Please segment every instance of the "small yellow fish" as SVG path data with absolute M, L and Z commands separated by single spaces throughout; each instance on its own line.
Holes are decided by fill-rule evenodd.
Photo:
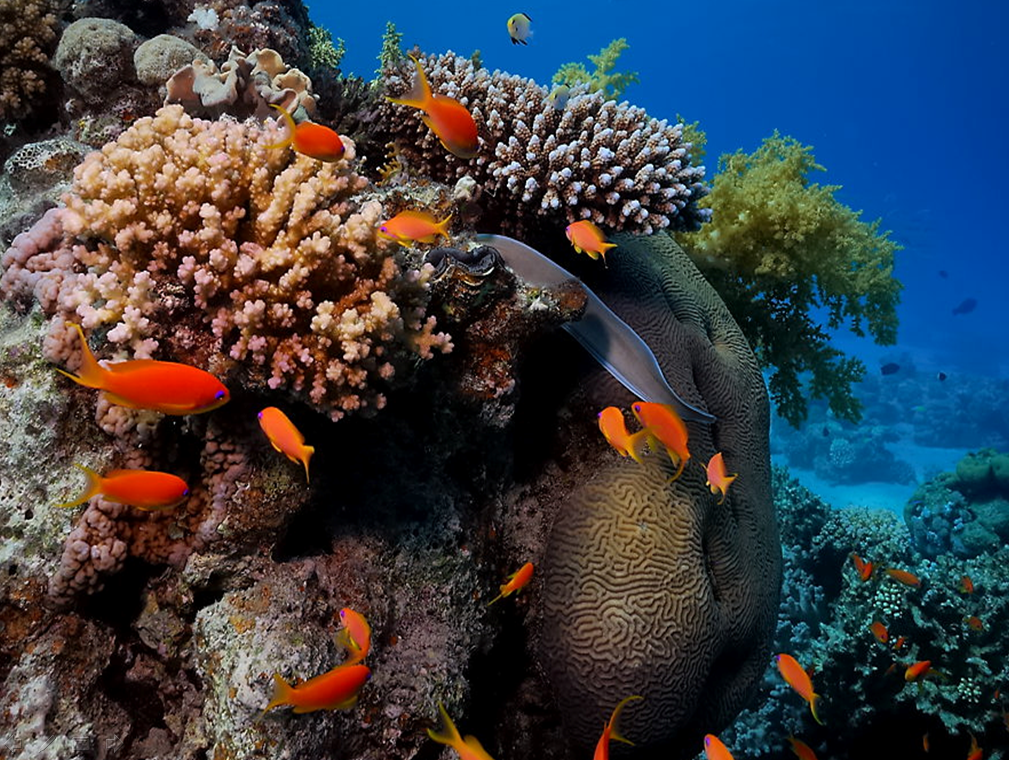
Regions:
M 507 25 L 512 44 L 519 44 L 526 45 L 528 38 L 532 35 L 531 26 L 531 19 L 526 13 L 517 13 L 508 18 Z
M 307 483 L 309 480 L 309 461 L 315 451 L 314 447 L 305 445 L 304 438 L 302 434 L 285 414 L 276 407 L 267 407 L 258 413 L 259 424 L 275 450 L 283 454 L 294 463 L 303 463 Z
M 593 260 L 602 258 L 605 264 L 605 255 L 608 250 L 615 248 L 616 244 L 607 242 L 601 230 L 589 220 L 582 220 L 568 225 L 565 232 L 576 252 L 586 254 Z

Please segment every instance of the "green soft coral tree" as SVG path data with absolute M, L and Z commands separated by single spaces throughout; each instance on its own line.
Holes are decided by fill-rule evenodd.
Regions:
M 712 209 L 712 220 L 699 231 L 677 237 L 726 302 L 764 367 L 771 367 L 770 390 L 780 414 L 796 427 L 809 413 L 802 378 L 809 372 L 807 393 L 814 398 L 825 398 L 836 416 L 857 422 L 862 408 L 852 392 L 852 384 L 864 377 L 864 365 L 831 345 L 828 330 L 845 326 L 859 337 L 869 333 L 878 344 L 892 344 L 896 341 L 897 319 L 896 310 L 902 285 L 893 276 L 894 254 L 902 248 L 879 229 L 880 222 L 867 223 L 833 196 L 840 187 L 809 182 L 809 173 L 825 169 L 816 163 L 811 148 L 775 132 L 752 154 L 739 152 L 722 156 L 710 194 L 699 203 Z
M 630 47 L 624 37 L 614 40 L 596 55 L 588 55 L 589 60 L 596 66 L 594 72 L 589 73 L 584 64 L 577 62 L 564 63 L 552 78 L 553 83 L 572 87 L 586 83 L 590 92 L 600 92 L 606 97 L 612 99 L 619 98 L 627 87 L 640 81 L 637 72 L 613 72 L 620 55 Z

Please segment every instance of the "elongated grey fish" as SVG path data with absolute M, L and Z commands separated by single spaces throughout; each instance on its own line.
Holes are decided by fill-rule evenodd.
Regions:
M 644 401 L 668 404 L 674 407 L 683 420 L 711 423 L 717 420 L 713 415 L 686 402 L 674 391 L 665 378 L 655 355 L 645 341 L 595 294 L 571 273 L 528 245 L 506 236 L 491 234 L 481 234 L 476 237 L 479 243 L 494 247 L 517 275 L 530 284 L 545 287 L 553 287 L 569 280 L 579 281 L 588 296 L 584 315 L 580 321 L 564 323 L 563 327 L 612 375 L 631 392 Z

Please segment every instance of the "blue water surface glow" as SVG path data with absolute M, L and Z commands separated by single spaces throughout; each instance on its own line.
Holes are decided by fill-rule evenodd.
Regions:
M 1009 377 L 1007 246 L 1002 228 L 1006 216 L 1009 155 L 1006 143 L 1009 90 L 1009 4 L 971 0 L 954 3 L 920 0 L 820 2 L 733 0 L 698 3 L 623 3 L 589 0 L 580 3 L 530 2 L 511 6 L 474 2 L 312 4 L 311 19 L 347 42 L 343 72 L 373 78 L 386 21 L 392 20 L 403 35 L 404 49 L 417 45 L 427 52 L 453 51 L 467 56 L 479 48 L 485 65 L 546 82 L 563 62 L 582 61 L 619 36 L 630 43 L 617 68 L 639 72 L 642 82 L 627 89 L 625 97 L 658 118 L 698 120 L 708 135 L 708 173 L 716 168 L 718 155 L 741 148 L 750 152 L 775 129 L 813 146 L 817 160 L 828 169 L 817 181 L 844 186 L 838 197 L 869 220 L 878 218 L 906 248 L 898 257 L 897 276 L 906 285 L 900 310 L 900 348 L 912 351 L 921 365 Z M 533 18 L 533 35 L 528 46 L 512 45 L 505 28 L 508 16 L 521 10 Z M 881 354 L 871 344 L 841 335 L 842 347 L 874 363 Z M 979 301 L 974 313 L 954 317 L 951 310 L 967 296 Z

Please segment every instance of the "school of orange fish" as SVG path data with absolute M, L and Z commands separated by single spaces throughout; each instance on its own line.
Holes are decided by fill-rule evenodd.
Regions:
M 77 375 L 57 370 L 81 385 L 104 392 L 111 402 L 130 408 L 154 410 L 169 416 L 206 413 L 229 402 L 229 390 L 212 374 L 183 363 L 139 359 L 101 365 L 90 350 L 81 326 L 74 325 L 82 342 L 83 360 Z M 274 694 L 263 712 L 290 705 L 295 713 L 352 708 L 372 671 L 362 663 L 370 650 L 371 630 L 364 616 L 346 607 L 340 611 L 341 630 L 338 640 L 347 653 L 344 661 L 330 671 L 293 685 L 275 672 Z M 645 454 L 665 452 L 676 469 L 668 482 L 678 480 L 690 458 L 687 427 L 672 406 L 638 400 L 630 408 L 641 429 L 630 434 L 622 410 L 609 406 L 598 414 L 598 425 L 607 442 L 621 455 L 643 464 Z M 144 510 L 166 510 L 181 504 L 190 493 L 187 484 L 174 474 L 143 470 L 113 470 L 103 475 L 79 464 L 89 481 L 79 497 L 56 506 L 74 507 L 96 496 Z M 422 119 L 448 151 L 464 160 L 478 154 L 478 128 L 466 107 L 453 98 L 433 93 L 418 58 L 412 58 L 417 74 L 412 90 L 390 102 L 422 110 Z M 274 104 L 288 128 L 288 137 L 268 148 L 287 148 L 321 161 L 337 161 L 345 149 L 340 136 L 328 127 L 307 121 L 296 123 L 289 112 Z M 380 224 L 379 236 L 404 246 L 447 238 L 451 216 L 440 221 L 424 210 L 406 210 Z M 271 446 L 293 462 L 302 464 L 309 482 L 309 463 L 314 450 L 287 416 L 275 406 L 258 412 L 258 421 Z M 440 702 L 441 730 L 426 729 L 430 739 L 453 748 L 462 760 L 493 760 L 474 736 L 462 736 Z M 570 223 L 564 232 L 576 252 L 604 262 L 607 252 L 615 247 L 590 220 Z M 784 681 L 807 702 L 812 715 L 819 724 L 816 695 L 809 673 L 788 653 L 780 653 L 773 658 Z M 729 475 L 721 451 L 706 463 L 706 484 L 722 505 L 737 474 Z M 617 703 L 595 749 L 594 760 L 608 760 L 610 741 L 634 744 L 619 733 L 617 723 L 623 708 L 642 696 L 630 695 Z M 534 565 L 528 562 L 507 578 L 490 605 L 524 588 L 533 577 Z M 520 12 L 506 22 L 513 44 L 525 44 L 531 33 L 531 19 Z M 703 750 L 708 760 L 733 760 L 730 751 L 718 737 L 710 733 L 703 738 Z M 930 677 L 945 677 L 928 659 L 907 665 L 904 678 L 908 682 Z M 883 573 L 900 583 L 917 587 L 921 581 L 908 571 L 887 567 Z M 817 760 L 814 751 L 798 738 L 788 736 L 793 752 L 802 760 Z M 873 578 L 873 564 L 852 553 L 851 561 L 863 582 Z M 877 620 L 869 628 L 880 644 L 889 642 L 889 631 Z M 973 736 L 968 760 L 981 760 L 983 753 Z M 972 580 L 964 575 L 960 591 L 973 594 Z M 983 623 L 975 616 L 964 620 L 974 630 L 981 630 Z M 901 635 L 892 646 L 898 653 L 905 642 Z M 922 744 L 928 749 L 927 733 Z

